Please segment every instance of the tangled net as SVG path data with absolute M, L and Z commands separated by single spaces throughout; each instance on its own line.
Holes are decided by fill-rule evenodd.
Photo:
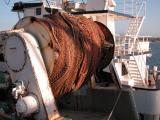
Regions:
M 82 16 L 74 16 L 67 13 L 62 12 L 58 12 L 54 14 L 41 19 L 30 17 L 30 22 L 24 22 L 27 21 L 27 17 L 21 20 L 23 24 L 19 24 L 14 28 L 25 28 L 27 32 L 30 30 L 35 29 L 31 33 L 33 32 L 39 35 L 42 33 L 41 31 L 36 29 L 36 23 L 41 26 L 43 22 L 43 27 L 47 28 L 46 32 L 51 40 L 48 45 L 51 49 L 52 48 L 55 56 L 51 64 L 54 62 L 53 68 L 49 66 L 51 68 L 48 74 L 52 91 L 55 97 L 61 96 L 69 92 L 78 90 L 85 82 L 90 79 L 95 72 L 100 70 L 107 66 L 110 62 L 113 56 L 114 50 L 114 41 L 111 33 L 102 23 L 96 22 L 92 20 Z M 46 54 L 48 53 L 43 53 Z
M 79 89 L 81 87 L 85 80 L 89 79 L 98 67 L 103 66 L 105 67 L 110 61 L 113 55 L 114 48 L 110 52 L 110 53 L 105 48 L 110 48 L 110 42 L 113 46 L 113 40 L 110 35 L 109 39 L 107 33 L 112 34 L 107 31 L 106 32 L 104 26 L 99 23 L 96 23 L 90 19 L 85 18 L 87 17 L 79 16 L 73 16 L 66 13 L 57 13 L 57 14 L 50 16 L 46 19 L 43 21 L 51 28 L 53 37 L 52 42 L 53 48 L 58 55 L 57 59 L 54 62 L 54 67 L 52 71 L 52 74 L 49 76 L 52 89 L 54 95 L 56 96 L 60 96 L 68 92 Z M 106 58 L 107 51 L 110 58 L 108 56 L 108 61 Z M 101 65 L 102 61 L 104 61 L 103 64 L 102 63 Z

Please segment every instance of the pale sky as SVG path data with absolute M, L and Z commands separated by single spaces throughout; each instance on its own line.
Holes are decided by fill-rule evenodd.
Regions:
M 146 18 L 142 27 L 141 32 L 140 34 L 143 35 L 153 36 L 160 37 L 160 29 L 159 31 L 160 27 L 160 0 L 147 0 L 148 4 L 147 2 L 147 13 Z M 10 5 L 6 5 L 4 1 L 9 1 L 7 0 L 0 0 L 0 30 L 4 30 L 12 28 L 16 23 L 18 20 L 17 14 L 12 12 L 11 11 L 12 7 L 14 3 L 14 2 L 21 1 L 28 1 L 26 0 L 11 0 L 9 4 Z M 123 26 L 119 25 L 117 26 L 119 26 L 117 32 L 121 33 L 123 30 Z M 120 2 L 118 1 L 122 2 L 122 0 L 114 0 L 118 2 Z M 29 1 L 31 0 L 27 0 Z

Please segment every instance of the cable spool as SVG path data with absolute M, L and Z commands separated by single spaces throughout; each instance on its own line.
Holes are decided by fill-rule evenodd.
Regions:
M 41 19 L 33 17 L 27 17 L 22 19 L 16 24 L 14 29 L 18 29 L 23 28 L 25 32 L 32 34 L 37 40 L 40 46 L 41 51 L 47 70 L 50 81 L 50 85 L 51 85 L 54 96 L 57 97 L 69 92 L 74 91 L 80 88 L 85 81 L 88 80 L 98 67 L 104 68 L 109 64 L 113 56 L 114 50 L 114 42 L 113 37 L 110 31 L 104 25 L 95 22 L 82 16 L 73 16 L 66 13 L 57 13 L 52 15 L 51 15 Z M 102 63 L 107 63 L 104 65 L 100 64 Z

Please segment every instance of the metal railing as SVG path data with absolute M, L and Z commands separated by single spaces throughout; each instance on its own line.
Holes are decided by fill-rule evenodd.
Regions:
M 139 58 L 135 59 L 135 54 L 133 52 L 133 56 L 135 60 L 137 65 L 142 79 L 145 86 L 147 86 L 148 83 L 145 81 L 148 81 L 148 76 L 149 72 L 148 74 L 149 70 L 148 67 L 147 67 L 145 58 L 144 57 L 144 52 L 142 48 L 141 47 L 139 39 L 137 39 L 137 44 L 136 45 L 138 49 L 137 52 L 138 50 L 137 54 L 138 53 L 136 56 Z M 144 76 L 142 76 L 143 74 L 144 72 Z M 144 70 L 146 71 L 143 71 Z
M 121 2 L 116 2 L 117 6 L 116 5 L 115 11 L 117 11 L 121 13 L 128 14 L 134 16 L 135 16 L 139 13 L 140 9 L 139 9 L 142 5 L 143 3 L 144 6 L 146 6 L 146 0 L 124 0 Z M 146 14 L 146 7 L 145 7 L 144 8 L 144 9 L 142 13 L 141 12 L 141 16 L 145 16 Z
M 122 44 L 118 46 L 121 47 L 119 48 L 124 47 L 123 49 L 124 49 L 123 51 L 124 55 L 129 52 L 131 53 L 135 43 L 136 43 L 137 38 L 141 27 L 144 19 L 144 17 L 140 17 L 141 15 L 145 16 L 146 12 L 146 4 L 145 0 L 141 0 L 141 5 L 140 2 L 136 2 L 140 0 L 135 0 L 134 3 L 133 0 L 132 1 L 132 2 L 129 2 L 130 5 L 131 3 L 132 12 L 133 14 L 133 7 L 132 9 L 133 5 L 135 8 L 136 6 L 136 10 L 135 14 L 136 12 L 135 19 L 134 17 L 131 23 L 130 21 L 130 24 L 128 28 L 127 34 L 123 36 L 120 36 L 118 39 L 122 40 L 121 41 L 121 43 L 120 44 Z M 124 4 L 125 4 L 124 11 L 125 12 L 127 4 L 126 6 L 126 4 L 125 0 L 124 1 L 123 5 Z M 118 40 L 118 43 L 117 42 L 116 40 L 116 44 L 117 44 L 119 44 L 119 42 Z M 137 5 L 138 3 L 138 7 Z M 134 5 L 135 3 L 135 6 Z M 134 25 L 135 24 L 137 25 Z M 117 40 L 117 37 L 116 39 Z
M 129 36 L 115 36 L 115 56 L 125 56 L 129 54 L 130 53 L 126 46 L 129 46 L 130 43 L 126 42 L 126 39 L 129 39 Z M 143 52 L 145 52 L 145 49 L 142 49 L 140 43 L 138 42 L 144 42 L 142 43 L 149 42 L 149 37 L 151 36 L 139 36 L 139 38 L 138 36 L 135 44 L 134 42 L 134 49 L 133 47 L 132 52 L 140 52 L 138 51 Z
M 143 36 L 139 37 L 142 39 L 137 38 L 136 43 L 134 43 L 134 49 L 132 49 L 132 54 L 130 54 L 129 50 L 124 47 L 127 46 L 128 42 L 127 44 L 126 39 L 129 39 L 125 37 L 127 36 L 116 36 L 116 40 L 115 44 L 116 42 L 115 49 L 115 56 L 121 56 L 123 59 L 123 57 L 128 55 L 131 56 L 132 56 L 136 63 L 140 74 L 142 78 L 144 85 L 144 86 L 147 85 L 148 77 L 149 72 L 148 72 L 149 70 L 147 66 L 146 67 L 146 63 L 145 60 L 146 62 L 144 55 L 144 51 L 145 53 L 146 49 L 142 49 L 140 42 L 145 43 L 145 42 L 149 42 L 148 37 L 149 36 Z M 142 76 L 143 72 L 142 74 L 142 70 L 145 74 L 145 76 Z M 135 56 L 138 56 L 137 60 L 136 58 L 135 60 Z M 144 69 L 145 67 L 145 71 L 143 71 Z
M 149 69 L 148 66 L 146 64 L 146 59 L 144 57 L 144 52 L 145 50 L 141 48 L 140 42 L 145 43 L 145 42 L 149 42 L 148 39 L 149 38 L 144 36 L 143 35 L 142 40 L 141 42 L 138 38 L 137 40 L 138 52 L 139 50 L 138 55 L 140 57 L 139 60 L 142 67 L 141 68 L 145 67 L 143 68 L 145 68 L 145 73 L 146 75 L 144 76 L 148 76 L 145 78 L 147 82 L 148 80 Z M 140 56 L 141 54 L 141 58 Z M 141 69 L 141 71 L 142 71 L 142 70 Z

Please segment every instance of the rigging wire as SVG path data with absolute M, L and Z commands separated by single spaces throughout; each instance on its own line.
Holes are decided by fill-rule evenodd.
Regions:
M 46 0 L 46 4 L 47 2 L 49 9 L 50 7 L 51 12 L 49 13 L 52 14 L 52 10 L 48 0 Z
M 107 120 L 111 120 L 112 115 L 113 117 L 113 112 L 114 112 L 120 99 L 121 93 L 122 95 L 122 90 L 120 88 L 120 90 L 117 97 L 113 107 L 110 113 L 108 118 L 107 119 Z

